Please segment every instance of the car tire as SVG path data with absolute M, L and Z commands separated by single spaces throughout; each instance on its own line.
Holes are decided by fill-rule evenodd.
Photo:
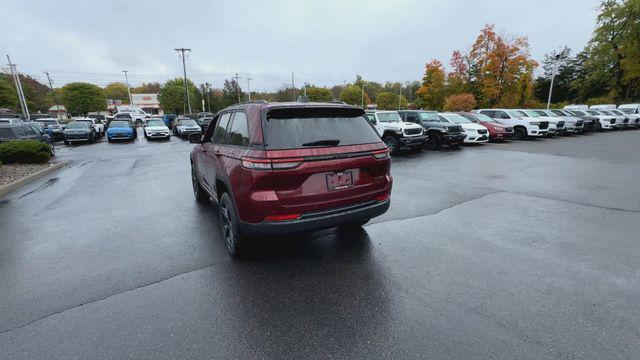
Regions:
M 598 121 L 595 126 L 595 131 L 601 132 L 603 131 L 601 123 Z
M 64 144 L 67 146 L 71 145 L 70 144 L 70 142 L 66 140 L 64 140 Z
M 442 144 L 441 138 L 439 134 L 433 133 L 429 133 L 426 141 L 427 147 L 431 150 L 438 150 L 441 148 Z
M 107 137 L 107 142 L 110 143 L 113 141 L 111 139 Z
M 197 202 L 201 203 L 205 203 L 209 201 L 209 197 L 204 190 L 201 185 L 196 175 L 195 169 L 192 164 L 191 174 L 192 180 L 192 185 L 194 196 Z
M 390 154 L 394 155 L 398 153 L 400 150 L 400 145 L 398 141 L 395 137 L 390 135 L 385 135 L 382 139 L 385 144 L 388 148 L 390 152 Z
M 55 144 L 51 143 L 50 146 L 50 151 L 51 157 L 55 157 L 56 153 L 55 155 Z
M 237 212 L 229 194 L 225 192 L 220 198 L 219 205 L 219 210 L 220 226 L 227 250 L 230 256 L 234 258 L 238 258 L 243 254 L 246 240 L 239 231 L 238 224 L 237 226 L 238 219 Z
M 514 129 L 514 138 L 517 140 L 526 140 L 527 138 L 527 130 L 523 128 L 518 127 Z

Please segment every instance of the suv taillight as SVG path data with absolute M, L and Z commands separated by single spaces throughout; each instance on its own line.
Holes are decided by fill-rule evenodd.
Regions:
M 379 159 L 387 159 L 391 156 L 389 156 L 389 150 L 387 149 L 382 150 L 374 151 L 372 154 L 374 158 Z
M 291 169 L 295 168 L 299 166 L 304 162 L 303 158 L 270 159 L 257 158 L 242 157 L 242 166 L 247 169 L 252 170 L 263 171 L 284 170 Z

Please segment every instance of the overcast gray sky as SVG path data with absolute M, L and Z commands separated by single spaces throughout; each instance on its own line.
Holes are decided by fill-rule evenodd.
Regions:
M 296 73 L 296 80 L 322 85 L 331 85 L 353 80 L 357 73 L 367 79 L 381 82 L 419 80 L 422 76 L 424 64 L 433 57 L 447 64 L 453 49 L 468 49 L 485 23 L 493 23 L 500 34 L 529 37 L 532 56 L 538 61 L 545 53 L 564 45 L 577 49 L 584 47 L 594 28 L 598 0 L 487 0 L 483 1 L 443 0 L 379 0 L 263 1 L 246 0 L 226 1 L 184 0 L 180 1 L 90 0 L 3 0 L 0 52 L 10 55 L 21 71 L 43 80 L 42 70 L 49 69 L 57 86 L 72 81 L 86 81 L 101 85 L 122 80 L 121 69 L 130 70 L 130 84 L 136 85 L 144 81 L 161 81 L 182 74 L 181 62 L 173 48 L 182 47 L 193 49 L 187 64 L 188 76 L 197 83 L 210 82 L 217 88 L 237 71 L 242 78 L 239 83 L 244 87 L 248 76 L 252 78 L 252 90 L 273 90 L 290 81 L 291 72 Z

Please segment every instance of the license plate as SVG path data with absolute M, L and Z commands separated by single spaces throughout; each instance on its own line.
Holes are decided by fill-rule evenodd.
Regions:
M 342 172 L 332 173 L 326 174 L 327 182 L 327 186 L 329 190 L 337 190 L 349 188 L 353 187 L 353 177 L 350 171 Z

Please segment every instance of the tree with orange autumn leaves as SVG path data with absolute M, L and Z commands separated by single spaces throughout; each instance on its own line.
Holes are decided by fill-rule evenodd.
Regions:
M 472 46 L 469 52 L 454 51 L 450 61 L 451 71 L 447 74 L 441 62 L 433 60 L 426 64 L 422 85 L 418 92 L 421 98 L 421 107 L 440 110 L 444 107 L 447 97 L 454 95 L 466 93 L 473 95 L 479 106 L 484 107 L 522 107 L 531 102 L 533 95 L 533 71 L 538 65 L 531 57 L 529 53 L 529 45 L 526 37 L 519 37 L 512 40 L 504 38 L 496 33 L 493 25 L 486 25 L 481 31 Z

